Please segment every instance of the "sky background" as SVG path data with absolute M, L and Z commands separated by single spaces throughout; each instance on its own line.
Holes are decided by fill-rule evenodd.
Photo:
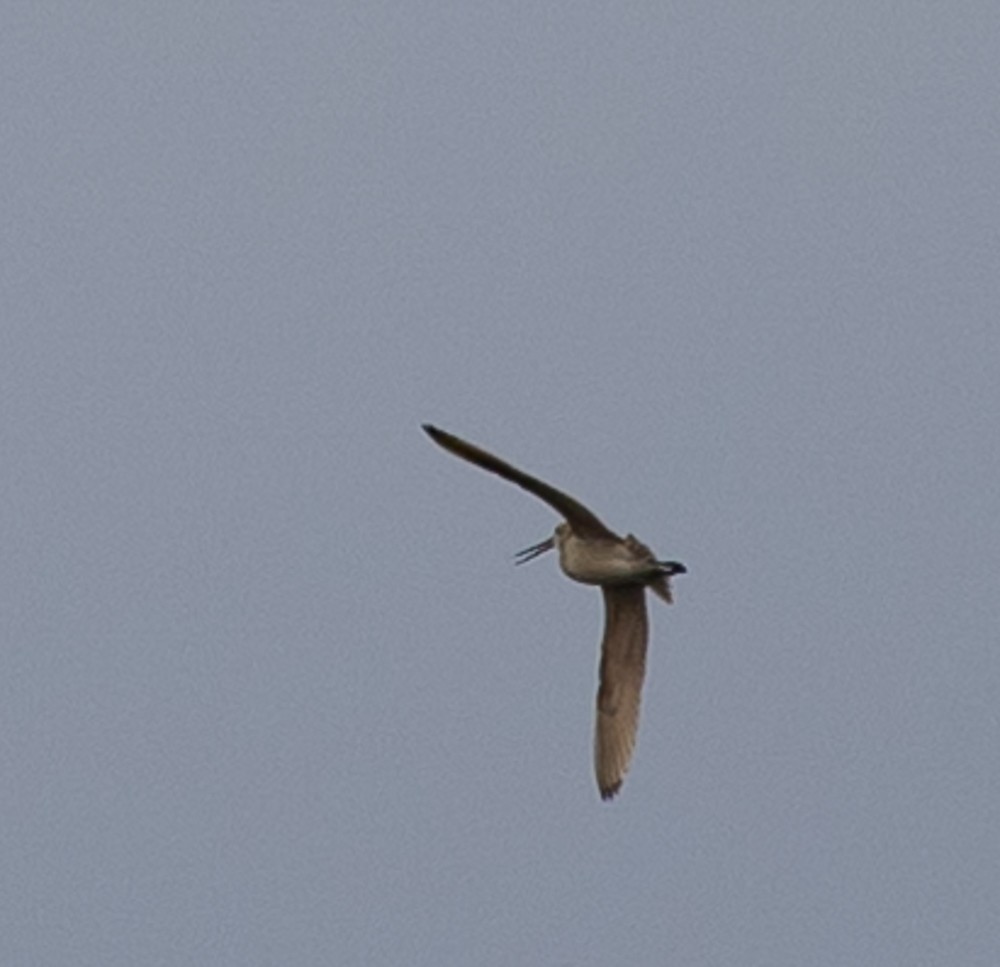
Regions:
M 0 40 L 0 544 L 0 962 L 11 967 L 193 965 L 609 965 L 996 967 L 1000 921 L 1000 6 L 979 2 L 593 2 L 7 3 Z M 613 527 L 688 565 L 671 609 L 651 601 L 652 638 L 637 756 L 619 799 L 600 803 L 590 765 L 601 595 L 563 578 L 552 555 L 514 569 L 511 553 L 548 535 L 557 520 L 544 504 L 435 448 L 418 427 L 426 420 L 458 433 L 578 496 Z

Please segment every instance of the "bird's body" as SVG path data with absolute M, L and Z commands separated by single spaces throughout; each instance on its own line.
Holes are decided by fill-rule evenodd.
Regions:
M 427 424 L 424 428 L 430 437 L 446 450 L 512 482 L 545 501 L 566 519 L 556 527 L 553 536 L 519 553 L 517 563 L 524 563 L 554 548 L 558 550 L 561 570 L 574 581 L 601 587 L 605 603 L 605 628 L 602 640 L 595 740 L 595 770 L 602 799 L 611 799 L 620 788 L 634 749 L 648 637 L 645 591 L 647 587 L 668 603 L 672 602 L 670 577 L 687 572 L 679 562 L 657 560 L 651 550 L 630 534 L 622 538 L 605 526 L 593 513 L 570 496 L 529 475 L 472 444 Z
M 562 571 L 571 579 L 584 584 L 606 586 L 637 584 L 652 585 L 664 574 L 664 562 L 657 561 L 652 553 L 633 536 L 585 539 L 577 536 L 567 524 L 559 524 L 554 537 Z
M 581 583 L 595 585 L 629 583 L 642 578 L 645 569 L 642 561 L 637 560 L 624 543 L 617 540 L 596 538 L 588 540 L 576 536 L 567 525 L 560 525 L 566 531 L 560 532 L 556 540 L 561 568 L 568 577 Z

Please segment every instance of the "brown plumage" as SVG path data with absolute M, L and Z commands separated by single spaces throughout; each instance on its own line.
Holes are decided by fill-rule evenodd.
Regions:
M 597 783 L 602 799 L 610 799 L 619 791 L 633 755 L 636 739 L 648 637 L 645 591 L 646 586 L 669 604 L 672 600 L 670 577 L 687 572 L 680 562 L 658 560 L 649 548 L 632 535 L 620 538 L 577 500 L 476 446 L 426 423 L 423 428 L 436 443 L 455 455 L 512 482 L 546 502 L 566 520 L 555 528 L 554 536 L 518 553 L 518 565 L 557 547 L 563 572 L 573 580 L 601 587 L 605 604 L 605 627 L 602 641 L 594 750 Z

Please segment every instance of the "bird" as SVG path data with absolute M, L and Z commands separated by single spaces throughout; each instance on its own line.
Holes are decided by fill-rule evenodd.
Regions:
M 601 587 L 605 609 L 605 622 L 601 646 L 594 740 L 594 769 L 601 800 L 609 801 L 620 791 L 635 749 L 648 639 L 648 622 L 645 598 L 647 588 L 666 603 L 673 603 L 671 578 L 688 572 L 679 561 L 662 561 L 632 534 L 620 538 L 590 510 L 574 498 L 475 445 L 428 423 L 421 427 L 434 442 L 452 454 L 521 487 L 542 500 L 565 519 L 555 527 L 553 535 L 515 554 L 515 564 L 524 564 L 555 548 L 558 552 L 561 570 L 573 581 Z

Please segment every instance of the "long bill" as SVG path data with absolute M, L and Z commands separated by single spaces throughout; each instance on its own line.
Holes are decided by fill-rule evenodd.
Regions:
M 554 545 L 554 538 L 550 537 L 544 541 L 520 551 L 515 554 L 515 564 L 518 565 L 526 563 L 547 552 L 553 549 Z

